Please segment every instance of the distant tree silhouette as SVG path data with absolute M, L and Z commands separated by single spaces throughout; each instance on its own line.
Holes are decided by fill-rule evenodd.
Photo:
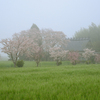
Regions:
M 31 29 L 34 29 L 39 30 L 38 26 L 37 25 L 33 23 L 33 26 L 32 24 Z

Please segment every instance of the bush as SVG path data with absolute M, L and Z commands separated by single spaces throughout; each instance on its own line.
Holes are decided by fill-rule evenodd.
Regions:
M 69 52 L 68 54 L 68 58 L 73 65 L 76 65 L 77 64 L 79 60 L 80 54 L 77 52 L 71 51 L 73 52 Z
M 24 63 L 24 61 L 22 60 L 18 60 L 17 63 L 18 68 L 19 67 L 23 67 Z
M 100 63 L 100 54 L 97 54 L 95 57 L 95 61 L 96 63 Z
M 90 64 L 91 62 L 92 61 L 88 60 L 87 59 L 86 64 Z
M 86 64 L 91 64 L 89 63 L 95 64 L 95 56 L 91 56 L 86 62 Z
M 59 63 L 58 61 L 58 66 L 62 64 L 61 60 Z

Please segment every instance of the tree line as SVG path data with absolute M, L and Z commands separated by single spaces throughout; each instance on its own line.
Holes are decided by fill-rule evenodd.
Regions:
M 12 38 L 4 39 L 3 38 L 0 42 L 3 46 L 3 48 L 1 48 L 2 52 L 7 53 L 9 57 L 13 62 L 15 67 L 17 65 L 17 61 L 20 59 L 21 60 L 34 60 L 38 66 L 41 60 L 49 61 L 51 60 L 55 60 L 57 65 L 61 64 L 61 61 L 64 59 L 71 60 L 69 61 L 73 64 L 75 64 L 79 61 L 80 55 L 78 52 L 65 50 L 66 46 L 67 46 L 68 40 L 67 41 L 66 36 L 63 32 L 59 31 L 55 31 L 51 29 L 44 29 L 40 30 L 37 26 L 38 25 L 33 24 L 31 28 L 28 30 L 20 31 L 22 32 L 13 34 Z M 98 52 L 99 51 L 100 51 L 99 43 L 100 33 L 100 26 L 97 27 L 93 22 L 90 27 L 89 25 L 89 29 L 84 29 L 86 28 L 79 30 L 81 31 L 76 32 L 74 37 L 72 38 L 78 38 L 89 37 L 91 41 L 91 44 L 89 41 L 88 46 L 89 47 L 93 49 Z M 90 59 L 92 61 L 94 60 L 99 62 L 100 60 L 100 55 L 94 54 L 94 51 L 91 51 L 91 49 L 86 49 L 86 50 L 82 57 L 84 57 L 87 61 L 88 64 Z M 88 55 L 89 54 L 91 55 Z

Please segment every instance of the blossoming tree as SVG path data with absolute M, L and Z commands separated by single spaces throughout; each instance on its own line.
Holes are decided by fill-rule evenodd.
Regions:
M 78 52 L 74 52 L 73 50 L 73 52 L 69 52 L 68 54 L 68 58 L 73 65 L 76 65 L 77 61 L 79 61 L 80 54 Z
M 6 39 L 2 39 L 0 42 L 3 46 L 3 48 L 1 48 L 2 52 L 6 53 L 7 54 L 11 57 L 11 59 L 13 62 L 15 67 L 16 67 L 17 61 L 20 55 L 24 55 L 22 54 L 25 53 L 30 45 L 31 42 L 28 37 L 25 36 L 25 33 L 27 32 L 23 31 L 20 33 L 16 33 L 12 36 L 11 40 L 10 38 Z
M 95 62 L 98 63 L 100 63 L 100 54 L 96 54 L 95 58 Z
M 87 48 L 88 49 L 84 49 L 84 53 L 82 53 L 82 56 L 87 60 L 87 64 L 89 64 L 91 60 L 92 64 L 93 63 L 95 59 L 96 53 L 95 55 L 95 51 Z
M 41 30 L 42 33 L 43 34 L 43 50 L 44 50 L 45 54 L 46 55 L 47 59 L 49 58 L 49 55 L 51 55 L 51 52 L 52 52 L 57 49 L 58 47 L 63 50 L 63 48 L 64 46 L 67 46 L 67 40 L 66 40 L 66 35 L 62 32 L 61 31 L 54 31 L 50 29 L 43 29 L 43 30 Z M 52 50 L 52 51 L 51 51 Z
M 40 30 L 35 29 L 31 29 L 27 31 L 27 35 L 30 39 L 30 40 L 34 42 L 32 43 L 31 44 L 31 45 L 27 51 L 27 54 L 26 54 L 28 58 L 33 58 L 33 61 L 34 59 L 37 65 L 37 68 L 39 64 L 43 55 L 43 50 L 42 41 L 43 43 L 42 37 L 43 37 L 41 32 L 40 31 Z
M 50 58 L 51 56 L 56 62 L 57 66 L 59 65 L 59 61 L 60 63 L 64 57 L 65 58 L 67 53 L 69 52 L 65 50 L 63 50 L 59 47 L 54 47 L 50 49 L 50 56 L 51 54 Z

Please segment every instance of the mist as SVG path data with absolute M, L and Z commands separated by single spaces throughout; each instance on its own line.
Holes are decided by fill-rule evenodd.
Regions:
M 100 5 L 99 7 L 100 1 L 98 0 L 80 0 L 58 0 L 49 0 L 51 1 L 43 0 L 28 0 L 30 1 L 24 0 L 19 0 L 15 1 L 11 0 L 9 1 L 4 0 L 0 1 L 0 39 L 11 38 L 14 33 L 18 33 L 22 31 L 23 30 L 29 30 L 33 23 L 35 23 L 39 28 L 40 29 L 49 28 L 54 30 L 57 31 L 61 31 L 69 38 L 73 37 L 75 35 L 76 31 L 78 31 L 82 28 L 88 28 L 89 24 L 90 26 L 92 22 L 96 24 L 98 26 L 100 23 L 100 12 L 99 14 Z M 2 53 L 2 54 L 0 53 L 3 56 L 7 56 L 6 54 Z M 1 45 L 0 43 L 0 47 L 2 47 Z

